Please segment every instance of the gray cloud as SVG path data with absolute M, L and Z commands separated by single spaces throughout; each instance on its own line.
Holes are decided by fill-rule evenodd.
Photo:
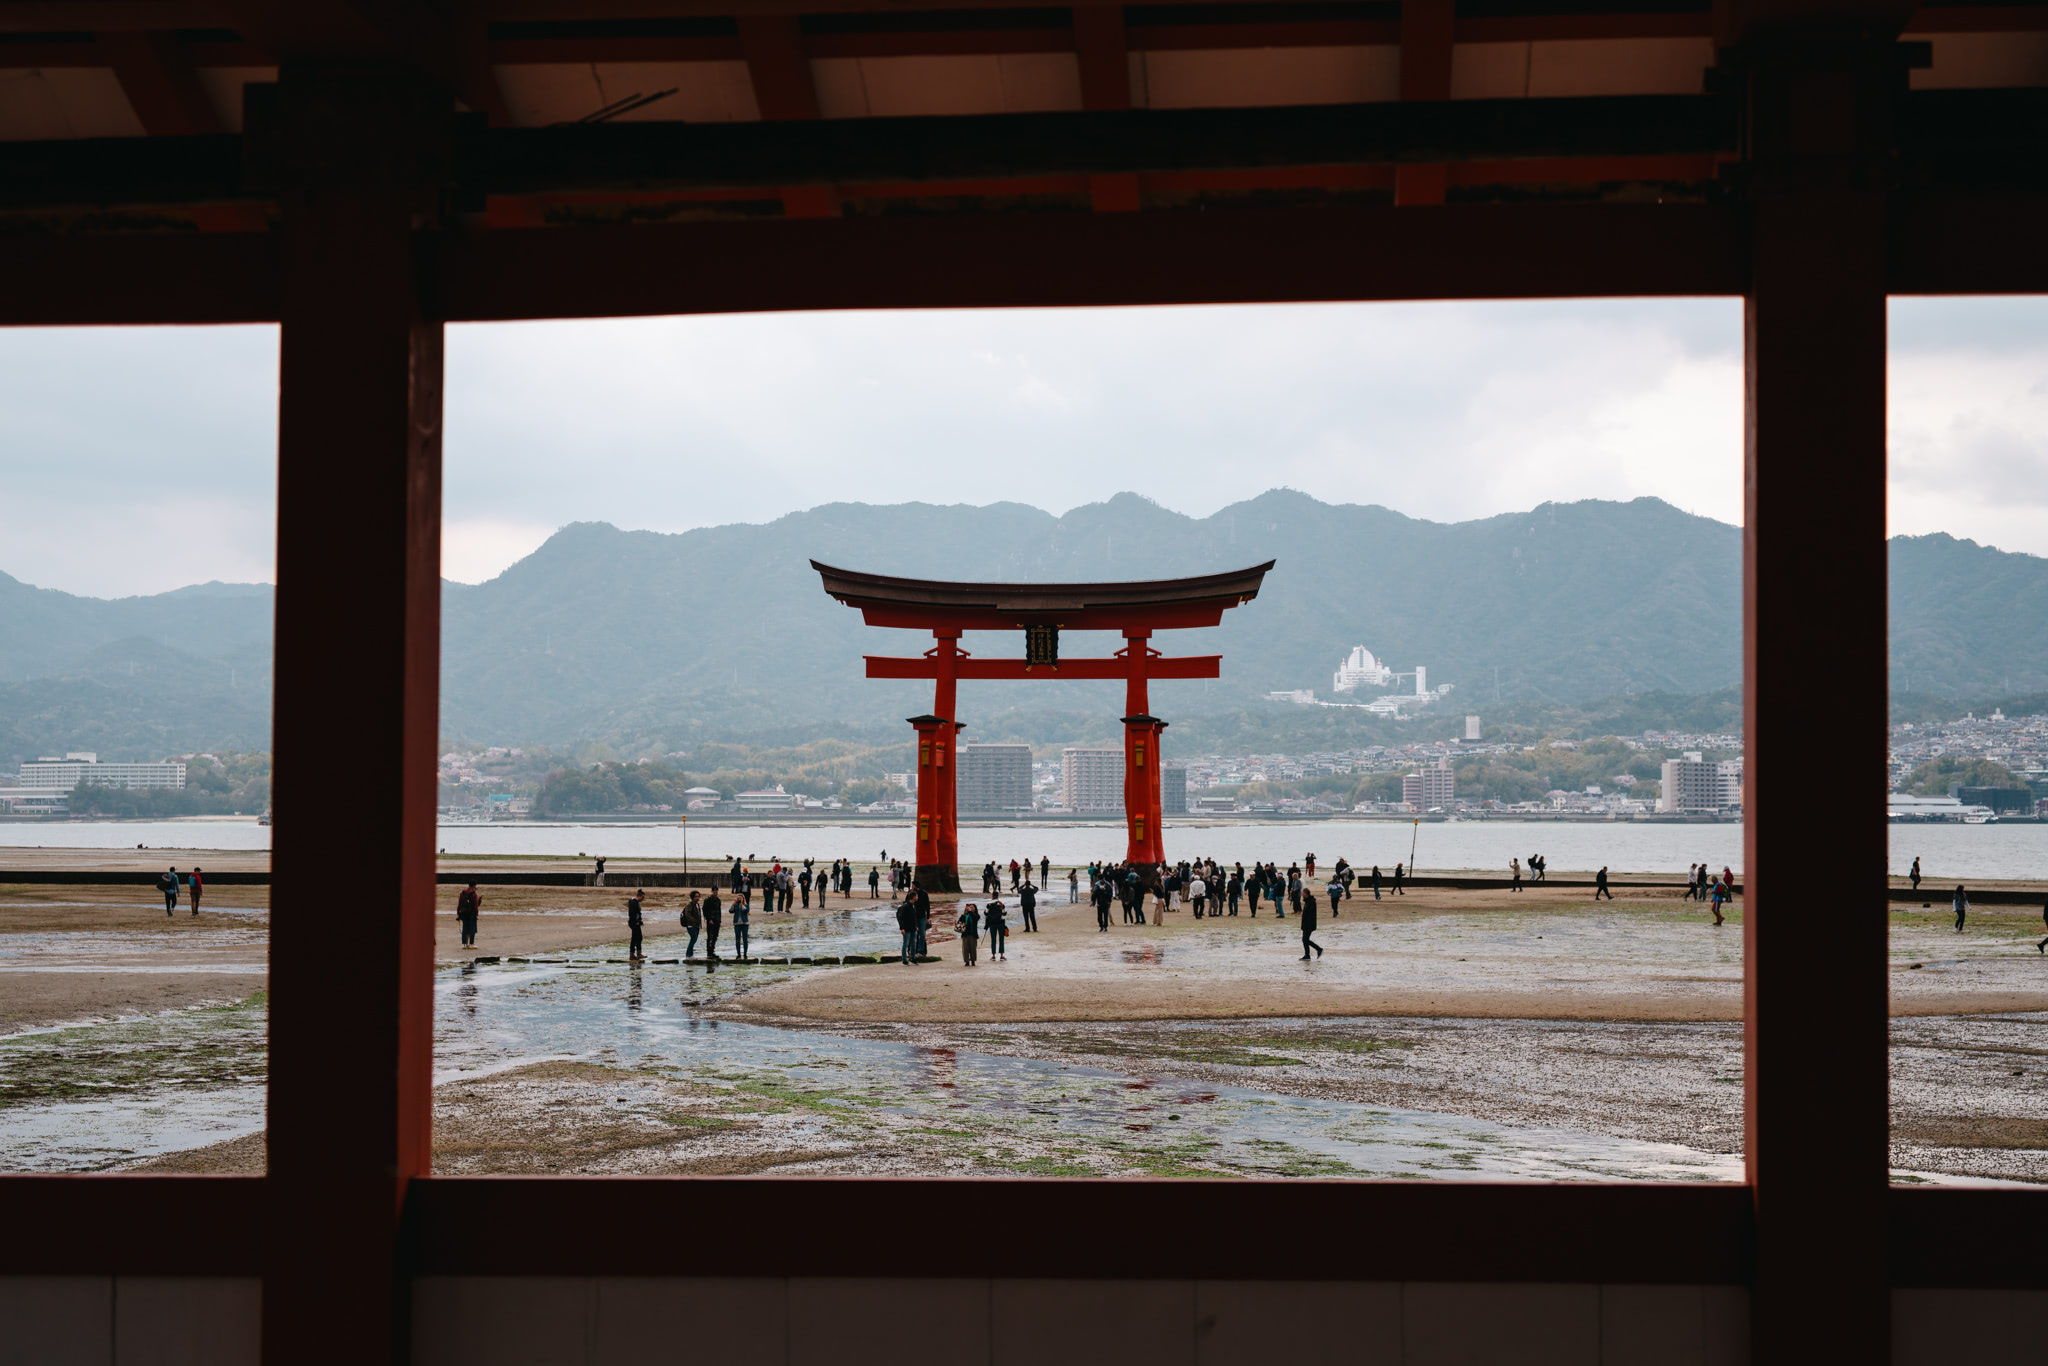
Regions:
M 825 501 L 1028 502 L 1057 512 L 1128 488 L 1195 515 L 1277 485 L 1451 521 L 1562 499 L 1651 495 L 1729 522 L 1740 517 L 1740 301 L 1707 300 L 773 315 L 454 327 L 450 334 L 447 426 L 447 563 L 452 576 L 487 578 L 567 520 L 592 519 L 662 530 L 771 518 Z M 274 328 L 0 331 L 0 569 L 31 582 L 102 595 L 152 591 L 210 578 L 268 578 L 273 548 Z M 1894 526 L 1948 532 L 2048 554 L 2039 508 L 2048 477 L 2048 301 L 1896 300 L 1892 308 Z

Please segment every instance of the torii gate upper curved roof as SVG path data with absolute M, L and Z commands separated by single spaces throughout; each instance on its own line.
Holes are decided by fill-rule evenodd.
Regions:
M 1224 611 L 1255 598 L 1274 560 L 1236 571 L 1172 579 L 1094 583 L 981 583 L 904 578 L 843 570 L 812 560 L 827 593 L 844 604 L 860 609 L 869 625 L 921 628 L 944 625 L 972 629 L 1011 629 L 1050 623 L 1071 630 L 1165 629 L 1216 625 Z

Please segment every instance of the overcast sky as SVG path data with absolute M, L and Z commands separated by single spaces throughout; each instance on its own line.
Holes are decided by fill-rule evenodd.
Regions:
M 1416 517 L 1459 521 L 1561 500 L 1654 496 L 1729 523 L 1741 519 L 1740 304 L 1732 300 L 770 315 L 476 326 L 451 328 L 446 423 L 446 572 L 467 582 L 490 578 L 572 519 L 667 531 L 773 517 L 828 501 L 1026 502 L 1057 512 L 1128 489 L 1195 516 L 1283 484 L 1329 501 L 1379 503 Z M 273 328 L 0 331 L 0 570 L 31 583 L 102 597 L 272 577 L 276 336 Z M 2048 299 L 1899 302 L 1892 307 L 1892 531 L 1946 531 L 2009 549 L 2048 555 Z

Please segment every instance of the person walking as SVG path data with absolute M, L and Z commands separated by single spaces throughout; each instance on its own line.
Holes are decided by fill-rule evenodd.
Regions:
M 1523 890 L 1521 865 L 1518 858 L 1511 858 L 1511 892 L 1519 893 Z
M 703 924 L 703 915 L 700 903 L 701 893 L 692 889 L 686 904 L 682 909 L 679 918 L 680 927 L 687 933 L 688 940 L 684 954 L 685 958 L 694 957 Z
M 461 942 L 464 947 L 475 947 L 480 906 L 480 895 L 476 885 L 473 881 L 459 894 L 455 913 L 461 929 Z
M 1034 884 L 1027 880 L 1018 893 L 1020 911 L 1023 921 L 1024 932 L 1031 933 L 1038 932 L 1036 910 L 1038 889 Z
M 977 966 L 980 911 L 974 903 L 967 902 L 955 921 L 962 947 L 963 966 Z
M 928 949 L 928 937 L 931 926 L 932 908 L 928 891 L 920 886 L 912 890 L 917 906 L 915 957 L 921 959 L 929 956 Z
M 1256 919 L 1258 906 L 1264 883 L 1264 873 L 1262 868 L 1255 863 L 1251 874 L 1246 883 L 1246 894 L 1249 906 L 1249 916 Z
M 1682 900 L 1696 900 L 1696 893 L 1698 886 L 1698 865 L 1689 863 L 1688 875 Z
M 1920 859 L 1916 856 L 1910 868 L 1909 876 L 1912 889 L 1916 894 L 1922 878 L 1921 865 Z
M 1959 934 L 1964 928 L 1968 907 L 1968 899 L 1964 885 L 1957 885 L 1952 902 L 1955 915 L 1954 929 Z
M 195 865 L 191 872 L 188 883 L 191 907 L 190 914 L 195 917 L 199 915 L 203 888 L 203 883 L 201 869 Z
M 813 868 L 812 861 L 807 859 L 800 872 L 797 880 L 799 888 L 802 908 L 808 909 L 810 905 L 810 895 L 813 878 Z
M 702 913 L 705 941 L 705 957 L 707 962 L 718 962 L 717 946 L 722 920 L 722 911 L 720 897 L 715 889 L 704 897 Z
M 1535 872 L 1534 881 L 1538 883 L 1547 881 L 1547 857 L 1540 855 L 1533 855 L 1531 862 Z
M 165 897 L 166 913 L 168 917 L 173 915 L 177 906 L 179 881 L 176 869 L 172 865 L 167 873 L 158 879 L 158 887 Z
M 1318 960 L 1324 951 L 1311 937 L 1317 926 L 1317 901 L 1312 889 L 1304 889 L 1297 913 L 1300 934 L 1303 947 L 1301 961 L 1309 961 L 1311 949 Z
M 1333 873 L 1326 886 L 1326 898 L 1332 917 L 1335 918 L 1341 914 L 1341 903 L 1349 894 L 1342 876 Z
M 1596 874 L 1596 884 L 1595 901 L 1604 896 L 1611 901 L 1614 897 L 1608 886 L 1608 872 L 1607 867 L 1603 865 Z
M 915 898 L 905 898 L 896 909 L 896 920 L 901 937 L 901 964 L 907 966 L 912 965 L 916 946 L 918 913 Z
M 1729 889 L 1724 883 L 1717 881 L 1712 884 L 1710 906 L 1714 917 L 1713 924 L 1718 927 L 1725 923 L 1721 908 L 1731 895 Z
M 1381 890 L 1382 874 L 1378 865 L 1373 865 L 1371 872 L 1371 886 L 1375 901 L 1381 900 Z
M 750 948 L 750 932 L 751 906 L 748 898 L 742 897 L 731 907 L 731 920 L 733 935 L 735 961 L 746 962 Z
M 2048 954 L 2048 936 L 2037 942 L 2037 953 Z M 2048 901 L 2044 901 L 2042 913 L 2044 928 L 2048 928 Z
M 636 890 L 635 895 L 626 901 L 627 918 L 630 934 L 629 959 L 638 961 L 642 956 L 643 910 L 644 890 Z
M 1391 891 L 1395 894 L 1405 896 L 1405 891 L 1403 887 L 1404 867 L 1398 860 L 1391 877 Z

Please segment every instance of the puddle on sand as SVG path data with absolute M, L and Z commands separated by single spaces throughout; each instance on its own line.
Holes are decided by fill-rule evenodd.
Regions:
M 219 1141 L 254 1131 L 263 1125 L 267 1013 L 260 993 L 237 1005 L 168 1012 L 134 1019 L 37 1031 L 0 1038 L 0 1171 L 94 1170 Z
M 662 1073 L 731 1092 L 736 1104 L 756 1107 L 764 1095 L 836 1116 L 838 1145 L 850 1152 L 864 1140 L 915 1132 L 932 1153 L 983 1169 L 1045 1174 L 1378 1177 L 1561 1180 L 1738 1180 L 1742 1160 L 1688 1148 L 1238 1088 L 1188 1085 L 1101 1068 L 703 1019 L 692 1009 L 728 992 L 805 969 L 768 967 L 713 970 L 677 964 L 588 974 L 558 964 L 470 966 L 442 976 L 438 994 L 437 1081 L 483 1074 L 537 1059 L 575 1057 Z M 834 1135 L 816 1134 L 813 1140 L 830 1149 Z

